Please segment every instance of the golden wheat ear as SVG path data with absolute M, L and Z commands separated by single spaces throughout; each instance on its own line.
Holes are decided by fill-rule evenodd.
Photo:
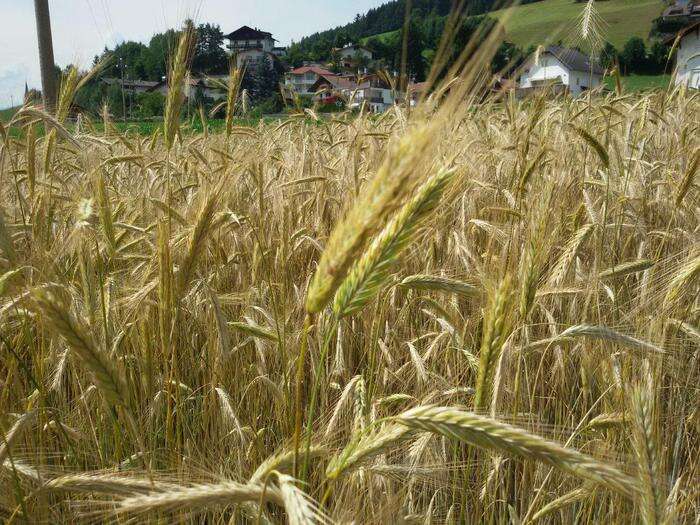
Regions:
M 371 298 L 375 296 L 388 279 L 392 266 L 411 240 L 423 220 L 436 208 L 445 189 L 454 175 L 454 170 L 443 170 L 427 181 L 410 201 L 403 206 L 372 242 L 362 256 L 351 268 L 346 278 L 341 284 L 335 294 L 333 305 L 334 314 L 340 318 L 359 311 Z
M 412 429 L 432 432 L 470 444 L 477 447 L 537 460 L 580 478 L 589 480 L 634 500 L 639 493 L 639 486 L 636 480 L 615 467 L 603 463 L 587 455 L 532 434 L 520 428 L 483 416 L 446 407 L 418 407 L 395 417 L 396 421 Z
M 171 149 L 179 132 L 181 110 L 186 94 L 186 89 L 185 85 L 196 36 L 196 31 L 191 21 L 188 21 L 182 30 L 174 57 L 171 61 L 168 76 L 168 92 L 165 104 L 163 132 L 166 148 Z

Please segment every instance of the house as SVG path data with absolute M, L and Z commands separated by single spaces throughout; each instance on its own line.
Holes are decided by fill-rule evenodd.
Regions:
M 352 108 L 358 108 L 363 105 L 374 113 L 383 113 L 395 105 L 395 104 L 404 97 L 394 89 L 384 80 L 376 75 L 370 75 L 360 79 L 358 84 L 351 90 L 345 90 L 345 94 L 348 100 L 348 106 Z
M 350 77 L 339 75 L 332 74 L 328 75 L 319 75 L 318 80 L 309 88 L 311 92 L 315 93 L 314 98 L 323 104 L 331 104 L 346 99 L 353 91 L 357 89 L 358 85 L 356 81 Z
M 226 90 L 221 87 L 217 82 L 222 82 L 226 83 L 229 75 L 215 75 L 208 77 L 186 77 L 185 84 L 183 92 L 185 99 L 199 96 L 216 101 L 220 101 L 226 98 L 227 94 Z M 151 88 L 148 92 L 158 92 L 167 97 L 169 90 L 169 85 L 167 80 L 163 80 Z
M 129 80 L 127 79 L 123 80 L 119 78 L 107 77 L 102 79 L 103 83 L 109 86 L 115 85 L 123 88 L 124 92 L 127 93 L 139 94 L 153 91 L 156 87 L 160 85 L 160 82 L 156 81 L 136 80 Z
M 428 82 L 423 82 L 415 83 L 413 82 L 408 85 L 408 91 L 410 98 L 410 106 L 416 106 L 421 99 L 426 95 L 429 86 Z
M 363 76 L 359 78 L 353 75 L 336 74 L 315 66 L 306 66 L 292 72 L 299 76 L 303 82 L 307 82 L 306 75 L 315 75 L 315 81 L 309 85 L 299 83 L 292 77 L 286 86 L 298 94 L 311 95 L 315 101 L 324 104 L 345 103 L 349 108 L 358 109 L 362 107 L 374 113 L 382 113 L 394 106 L 399 97 L 396 92 L 383 80 L 376 75 Z
M 227 47 L 230 55 L 236 57 L 236 64 L 238 68 L 245 67 L 250 68 L 258 65 L 267 57 L 270 68 L 275 67 L 276 62 L 279 63 L 279 57 L 286 55 L 286 49 L 284 48 L 275 46 L 276 39 L 273 38 L 271 33 L 247 26 L 243 26 L 224 37 L 230 42 Z
M 318 81 L 320 77 L 333 77 L 337 75 L 319 65 L 306 65 L 289 71 L 285 78 L 285 84 L 286 88 L 300 95 L 313 95 L 316 91 L 312 88 Z
M 674 42 L 678 37 L 676 60 L 676 72 L 675 81 L 677 85 L 686 85 L 691 88 L 700 89 L 700 21 L 685 28 L 676 36 L 669 37 L 666 42 L 670 44 Z
M 524 92 L 540 88 L 551 88 L 555 91 L 567 92 L 574 96 L 578 96 L 588 90 L 601 86 L 604 74 L 604 70 L 588 56 L 576 50 L 557 46 L 549 46 L 530 56 L 523 66 L 519 81 L 519 89 Z
M 268 52 L 272 52 L 275 46 L 276 41 L 269 32 L 262 31 L 256 28 L 254 29 L 248 26 L 243 26 L 225 36 L 225 39 L 229 40 L 228 48 L 231 55 L 249 49 L 259 49 Z
M 365 46 L 355 44 L 351 44 L 341 48 L 334 48 L 333 53 L 337 54 L 340 61 L 341 66 L 345 68 L 351 68 L 367 64 L 373 60 L 373 53 Z
M 677 0 L 665 10 L 662 16 L 665 21 L 676 20 L 685 20 L 689 21 L 700 18 L 700 0 Z

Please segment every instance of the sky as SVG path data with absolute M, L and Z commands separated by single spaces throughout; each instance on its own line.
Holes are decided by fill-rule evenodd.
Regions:
M 385 3 L 388 0 L 49 0 L 51 16 L 55 61 L 62 67 L 73 62 L 89 67 L 94 56 L 106 48 L 126 40 L 148 42 L 153 34 L 172 27 L 179 27 L 186 18 L 192 18 L 198 23 L 217 23 L 226 34 L 245 24 L 268 31 L 284 46 L 307 35 L 352 21 L 356 14 Z M 0 109 L 20 104 L 22 100 L 26 81 L 30 88 L 40 88 L 40 80 L 34 11 L 34 2 L 30 0 L 0 0 L 0 19 L 2 26 L 0 33 Z

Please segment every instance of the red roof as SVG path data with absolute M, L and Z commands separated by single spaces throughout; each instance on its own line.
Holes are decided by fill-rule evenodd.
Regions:
M 295 69 L 290 72 L 292 74 L 303 74 L 308 72 L 312 72 L 318 75 L 324 76 L 328 75 L 335 76 L 332 72 L 322 68 L 314 66 L 304 66 Z
M 422 93 L 426 90 L 428 86 L 428 82 L 420 82 L 418 83 L 410 83 L 408 86 L 408 91 L 415 93 Z
M 357 87 L 357 83 L 352 80 L 348 78 L 343 77 L 339 75 L 329 74 L 324 75 L 318 75 L 321 77 L 317 80 L 316 84 L 322 83 L 323 80 L 331 84 L 334 88 L 339 89 L 352 89 Z

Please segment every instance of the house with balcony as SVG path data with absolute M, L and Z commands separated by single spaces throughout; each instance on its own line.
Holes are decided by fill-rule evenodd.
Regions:
M 273 38 L 271 33 L 247 26 L 243 26 L 238 29 L 226 35 L 225 38 L 228 42 L 227 48 L 230 55 L 236 58 L 236 66 L 240 68 L 245 67 L 249 68 L 258 66 L 266 57 L 271 68 L 276 66 L 279 62 L 279 58 L 286 55 L 286 49 L 282 47 L 276 47 L 277 40 Z
M 603 82 L 604 70 L 590 57 L 576 50 L 559 46 L 549 46 L 529 57 L 522 69 L 518 85 L 521 93 L 539 89 L 549 89 L 555 92 L 568 93 L 575 97 L 579 96 L 586 91 L 601 86 Z
M 320 65 L 314 64 L 310 64 L 292 70 L 286 74 L 285 81 L 285 88 L 290 91 L 298 95 L 311 95 L 315 94 L 314 85 L 318 82 L 321 77 L 327 78 L 337 76 L 333 73 Z
M 371 50 L 364 46 L 355 44 L 350 44 L 342 48 L 334 48 L 332 51 L 338 58 L 341 67 L 348 69 L 360 67 L 365 67 L 371 63 L 373 59 L 373 54 Z

